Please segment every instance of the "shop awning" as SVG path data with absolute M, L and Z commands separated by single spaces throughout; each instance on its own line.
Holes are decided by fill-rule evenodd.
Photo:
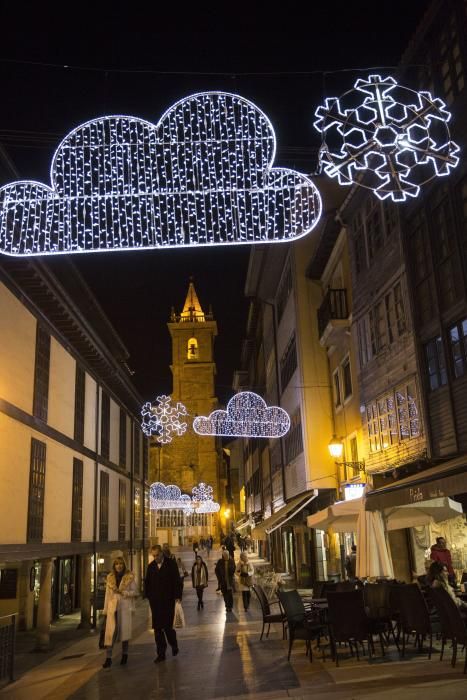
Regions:
M 447 497 L 427 500 L 414 504 L 396 506 L 384 509 L 384 514 L 386 525 L 388 531 L 430 524 L 432 522 L 440 522 L 461 515 L 463 511 L 462 504 Z
M 250 520 L 251 519 L 248 519 L 245 521 L 240 522 L 235 525 L 235 530 L 239 531 L 242 530 L 252 524 Z
M 361 498 L 337 502 L 321 511 L 308 516 L 307 521 L 308 527 L 321 530 L 325 530 L 331 527 L 337 532 L 356 532 L 357 528 L 358 513 L 360 508 Z
M 276 529 L 282 526 L 287 521 L 291 519 L 318 496 L 318 491 L 314 490 L 293 499 L 271 516 L 263 521 L 256 527 L 252 531 L 251 535 L 253 539 L 260 540 L 266 540 L 268 535 Z
M 387 508 L 396 506 L 414 504 L 467 492 L 467 456 L 463 456 L 433 467 L 389 485 L 367 493 L 366 500 L 366 510 L 383 510 Z
M 462 514 L 462 504 L 447 497 L 425 500 L 414 504 L 407 504 L 385 508 L 381 512 L 385 522 L 386 529 L 389 531 L 430 524 L 432 522 L 438 522 L 452 518 Z M 311 528 L 322 530 L 332 529 L 336 532 L 357 532 L 358 515 L 361 508 L 362 498 L 352 499 L 352 500 L 337 502 L 327 508 L 307 517 L 307 525 Z M 365 510 L 374 511 L 375 509 L 368 507 L 368 497 L 365 504 Z

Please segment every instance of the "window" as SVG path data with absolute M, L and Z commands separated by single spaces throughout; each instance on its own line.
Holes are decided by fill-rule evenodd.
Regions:
M 35 371 L 34 380 L 33 415 L 45 422 L 47 421 L 50 360 L 50 334 L 39 324 L 37 324 L 36 339 Z
M 278 323 L 282 317 L 289 297 L 292 290 L 293 283 L 291 270 L 290 263 L 288 263 L 284 274 L 281 280 L 279 288 L 276 299 Z
M 384 306 L 384 301 L 380 301 L 374 306 L 369 315 L 370 321 L 371 346 L 373 355 L 376 355 L 383 350 L 384 350 L 388 343 L 385 307 Z
M 119 541 L 122 542 L 126 540 L 126 515 L 127 499 L 126 501 L 127 488 L 126 481 L 120 478 L 119 483 L 119 491 L 118 514 L 118 523 Z
M 281 443 L 279 440 L 275 440 L 271 449 L 270 450 L 270 457 L 271 475 L 273 475 L 277 472 L 281 470 L 282 466 L 282 462 Z
M 435 308 L 434 301 L 434 280 L 430 254 L 430 246 L 426 220 L 423 214 L 419 213 L 412 220 L 410 224 L 409 245 L 411 264 L 411 269 L 414 281 L 415 287 L 416 306 L 418 310 L 419 321 L 420 325 L 424 325 L 432 319 Z
M 109 474 L 101 470 L 100 475 L 99 514 L 99 540 L 103 542 L 108 542 L 109 515 Z
M 367 204 L 367 213 L 365 225 L 366 229 L 369 261 L 371 262 L 375 256 L 382 248 L 384 244 L 384 235 L 379 202 L 372 199 L 368 199 Z
M 291 417 L 291 426 L 289 432 L 285 438 L 285 447 L 286 463 L 288 464 L 303 451 L 303 444 L 300 409 L 298 409 Z
M 467 178 L 464 178 L 461 184 L 461 190 L 460 188 L 462 207 L 462 238 L 464 254 L 464 264 L 467 265 Z
M 139 487 L 135 487 L 134 490 L 134 535 L 135 539 L 141 539 L 141 490 Z
M 369 318 L 368 316 L 364 316 L 358 323 L 357 329 L 358 339 L 359 359 L 360 367 L 362 368 L 368 363 L 372 356 L 368 330 Z
M 140 451 L 140 447 L 141 433 L 138 425 L 135 422 L 134 427 L 134 472 L 136 476 L 141 476 Z
M 461 285 L 460 278 L 460 271 L 456 251 L 455 230 L 452 219 L 448 197 L 446 195 L 432 212 L 433 220 L 433 242 L 434 258 L 438 272 L 439 286 L 439 298 L 441 309 L 448 309 L 459 297 Z
M 352 383 L 351 374 L 350 359 L 351 358 L 347 357 L 342 364 L 342 371 L 344 394 L 344 400 L 348 398 L 352 395 Z
M 353 236 L 354 254 L 356 273 L 358 274 L 367 268 L 366 262 L 365 239 L 363 223 L 361 214 L 358 212 L 353 221 L 352 226 Z
M 396 322 L 397 335 L 400 336 L 405 332 L 406 328 L 405 314 L 404 309 L 401 284 L 397 283 L 394 287 L 393 291 Z
M 336 408 L 341 406 L 342 402 L 341 396 L 340 385 L 339 371 L 340 370 L 336 369 L 333 374 L 333 381 L 334 399 L 334 403 Z
M 281 359 L 281 383 L 282 391 L 284 391 L 295 371 L 297 367 L 297 361 L 296 346 L 295 333 L 290 340 L 288 345 Z
M 102 390 L 101 418 L 101 455 L 105 458 L 109 459 L 110 433 L 110 397 Z
M 454 99 L 464 88 L 464 73 L 460 48 L 459 36 L 457 31 L 455 14 L 453 13 L 450 17 L 446 27 L 441 34 L 440 43 L 440 55 L 441 77 L 447 104 L 450 105 Z
M 74 439 L 83 445 L 84 441 L 85 408 L 85 371 L 77 362 L 76 366 L 75 381 L 75 400 L 74 423 Z
M 370 452 L 375 452 L 386 449 L 404 440 L 418 437 L 420 433 L 420 427 L 417 400 L 414 383 L 410 383 L 385 394 L 376 401 L 368 404 L 366 408 L 367 426 Z
M 145 488 L 144 491 L 144 531 L 146 537 L 150 536 L 149 535 L 149 525 L 150 503 L 150 495 L 149 490 Z M 184 516 L 182 512 L 181 524 L 183 527 L 184 523 L 183 517 Z
M 399 436 L 400 440 L 416 437 L 420 436 L 420 429 L 418 411 L 415 393 L 415 389 L 413 384 L 409 384 L 398 388 L 395 393 L 396 398 L 397 416 L 399 427 Z
M 425 346 L 425 354 L 428 378 L 430 390 L 433 391 L 447 384 L 447 375 L 445 357 L 443 344 L 441 336 L 438 337 L 428 342 Z
M 358 450 L 357 437 L 353 437 L 349 439 L 350 453 L 350 461 L 355 463 L 359 462 Z M 358 467 L 349 467 L 349 470 L 347 474 L 347 478 L 354 478 L 359 475 L 359 471 Z
M 188 340 L 187 347 L 187 359 L 189 360 L 193 360 L 198 359 L 199 355 L 198 344 L 198 342 L 196 338 L 193 337 Z
M 81 541 L 82 531 L 82 510 L 83 488 L 83 461 L 74 457 L 73 462 L 72 500 L 71 529 L 71 541 Z
M 467 317 L 449 329 L 449 336 L 454 375 L 457 378 L 463 376 L 467 371 Z
M 46 444 L 37 440 L 32 437 L 31 442 L 30 477 L 29 486 L 28 508 L 27 539 L 27 543 L 42 542 L 43 530 L 44 503 L 45 489 L 46 461 Z
M 148 478 L 148 461 L 149 457 L 148 450 L 149 448 L 147 439 L 143 437 L 143 479 L 146 481 Z
M 119 426 L 119 463 L 120 467 L 125 468 L 126 466 L 126 452 L 127 448 L 126 433 L 126 414 L 124 410 L 120 407 Z

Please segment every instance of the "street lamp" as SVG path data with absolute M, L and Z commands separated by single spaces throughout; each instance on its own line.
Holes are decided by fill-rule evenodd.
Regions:
M 335 433 L 328 445 L 328 449 L 330 454 L 335 460 L 335 465 L 340 465 L 351 468 L 358 471 L 365 472 L 365 464 L 364 460 L 360 461 L 338 461 L 342 456 L 344 449 L 344 445 L 341 439 L 336 437 Z

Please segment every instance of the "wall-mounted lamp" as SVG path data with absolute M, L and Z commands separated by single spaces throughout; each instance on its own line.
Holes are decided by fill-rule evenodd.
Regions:
M 336 461 L 342 457 L 344 449 L 344 445 L 341 439 L 337 438 L 335 433 L 328 445 L 328 449 L 330 454 L 335 460 L 335 464 L 344 466 L 352 468 L 365 473 L 365 461 Z

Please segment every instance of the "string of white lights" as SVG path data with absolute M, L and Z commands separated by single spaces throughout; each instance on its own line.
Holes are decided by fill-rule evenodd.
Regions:
M 451 115 L 441 99 L 432 97 L 429 92 L 418 92 L 398 84 L 394 78 L 369 75 L 367 79 L 360 79 L 355 82 L 354 87 L 339 98 L 326 98 L 324 106 L 317 107 L 314 125 L 317 130 L 331 138 L 332 148 L 325 142 L 321 148 L 320 159 L 326 173 L 343 185 L 355 184 L 372 190 L 382 200 L 389 198 L 395 201 L 404 201 L 409 197 L 418 197 L 421 186 L 436 177 L 449 175 L 451 169 L 457 166 L 459 147 L 451 140 L 448 125 Z
M 62 140 L 53 157 L 50 174 L 51 186 L 33 181 L 18 181 L 0 188 L 0 251 L 12 255 L 33 255 L 120 250 L 290 241 L 305 235 L 315 227 L 321 215 L 321 200 L 318 190 L 309 178 L 293 170 L 273 167 L 276 149 L 275 133 L 267 116 L 251 102 L 239 96 L 222 92 L 203 92 L 184 98 L 167 110 L 156 125 L 139 118 L 127 116 L 105 116 L 86 122 L 72 131 Z
M 264 399 L 254 392 L 245 391 L 237 394 L 230 399 L 225 410 L 216 410 L 208 416 L 198 416 L 193 420 L 193 430 L 200 435 L 210 435 L 248 437 L 258 437 L 275 438 L 284 436 L 290 430 L 290 417 L 284 409 L 276 406 L 268 407 Z
M 181 436 L 187 431 L 187 423 L 179 421 L 181 417 L 187 415 L 187 409 L 180 401 L 173 407 L 171 397 L 164 395 L 156 397 L 155 403 L 146 402 L 141 409 L 142 419 L 141 428 L 147 436 L 157 435 L 157 442 L 164 444 L 170 443 L 172 441 L 174 434 Z

